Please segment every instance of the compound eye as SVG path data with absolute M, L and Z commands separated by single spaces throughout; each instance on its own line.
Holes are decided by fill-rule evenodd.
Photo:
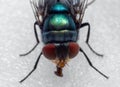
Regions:
M 70 58 L 74 58 L 78 53 L 80 48 L 78 44 L 74 42 L 70 42 L 72 43 L 69 43 L 69 56 Z
M 42 50 L 43 55 L 47 58 L 51 60 L 54 60 L 56 58 L 55 45 L 53 44 L 48 44 L 44 46 Z

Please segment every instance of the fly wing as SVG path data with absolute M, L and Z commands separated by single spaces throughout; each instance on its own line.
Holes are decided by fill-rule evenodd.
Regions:
M 44 18 L 47 14 L 47 10 L 49 7 L 51 5 L 57 2 L 55 1 L 57 0 L 30 0 L 30 3 L 35 17 L 36 21 L 40 24 L 42 24 Z
M 66 0 L 67 5 L 69 6 L 71 10 L 71 14 L 72 14 L 74 19 L 76 20 L 74 21 L 80 25 L 81 23 L 86 9 L 88 0 Z
M 95 0 L 92 0 L 89 4 L 88 2 L 87 4 L 88 0 L 59 0 L 61 3 L 65 3 L 66 5 L 70 7 L 71 11 L 71 15 L 72 13 L 74 20 L 75 18 L 76 23 L 78 23 L 80 25 L 82 21 L 84 15 L 85 9 L 86 9 L 88 5 L 92 4 Z M 46 17 L 47 13 L 47 9 L 55 3 L 58 2 L 58 1 L 58 0 L 35 0 L 30 0 L 31 6 L 33 10 L 34 15 L 37 22 L 38 21 L 41 25 L 43 21 L 43 19 Z
M 35 17 L 36 21 L 39 21 L 39 9 L 37 8 L 39 8 L 38 4 L 39 0 L 30 0 L 30 3 Z M 43 2 L 45 1 L 43 0 L 42 0 Z M 41 12 L 42 14 L 42 9 Z
M 80 18 L 78 19 L 81 24 L 86 8 L 87 8 L 87 4 L 88 0 L 80 0 L 79 7 L 78 6 L 79 10 L 78 13 L 80 16 L 81 17 L 77 16 Z

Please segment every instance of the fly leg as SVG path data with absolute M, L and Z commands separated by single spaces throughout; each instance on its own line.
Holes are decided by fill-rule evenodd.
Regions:
M 20 83 L 21 83 L 27 79 L 36 69 L 39 61 L 42 54 L 42 52 L 41 52 L 37 59 L 33 68 L 26 77 L 21 80 Z
M 94 0 L 93 0 L 86 5 L 88 6 L 94 3 L 96 1 Z
M 94 67 L 92 63 L 86 54 L 81 48 L 80 51 L 81 52 L 82 52 L 87 60 L 90 66 L 94 69 L 100 74 L 106 78 L 107 80 L 109 77 L 105 75 L 101 72 L 95 67 Z
M 36 44 L 31 50 L 24 54 L 20 54 L 20 56 L 25 56 L 29 54 L 38 46 L 39 42 L 38 36 L 36 28 L 36 25 L 38 25 L 37 20 L 34 24 L 34 30 L 35 36 L 37 43 Z
M 81 24 L 80 28 L 84 28 L 82 27 L 88 26 L 88 30 L 87 35 L 86 43 L 92 52 L 99 56 L 103 57 L 103 55 L 98 53 L 94 51 L 92 47 L 91 47 L 89 43 L 90 31 L 90 24 L 86 22 L 86 23 Z

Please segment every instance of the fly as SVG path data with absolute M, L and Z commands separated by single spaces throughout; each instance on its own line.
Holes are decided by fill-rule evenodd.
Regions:
M 96 52 L 95 52 L 89 44 L 90 29 L 90 25 L 88 22 L 82 23 L 82 22 L 86 7 L 94 2 L 94 0 L 89 3 L 88 4 L 88 0 L 30 0 L 31 6 L 33 10 L 36 21 L 34 24 L 34 31 L 36 39 L 36 45 L 28 52 L 24 54 L 20 55 L 21 56 L 25 56 L 31 53 L 37 46 L 40 42 L 38 38 L 36 27 L 37 26 L 40 28 L 42 37 L 42 41 L 44 44 L 44 48 L 43 46 L 42 51 L 38 57 L 32 70 L 27 76 L 20 81 L 20 83 L 21 83 L 29 77 L 36 69 L 41 56 L 42 55 L 43 55 L 48 59 L 54 62 L 56 65 L 57 70 L 55 72 L 56 75 L 62 77 L 63 75 L 62 70 L 68 62 L 70 60 L 75 57 L 78 53 L 79 51 L 82 52 L 88 62 L 90 66 L 107 79 L 108 79 L 108 76 L 105 75 L 101 72 L 95 67 L 93 65 L 87 55 L 79 45 L 78 42 L 77 44 L 79 34 L 79 30 L 84 27 L 88 27 L 87 37 L 86 41 L 85 41 L 88 46 L 92 52 L 99 56 L 103 57 L 104 56 L 100 54 Z

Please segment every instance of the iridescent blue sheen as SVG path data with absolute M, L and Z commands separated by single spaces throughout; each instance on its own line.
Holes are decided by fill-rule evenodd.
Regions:
M 57 2 L 59 3 L 54 4 L 50 9 L 50 12 L 54 13 L 55 12 L 68 12 L 69 10 L 69 8 L 65 5 L 61 3 Z
M 47 16 L 43 24 L 42 39 L 44 43 L 57 43 L 72 42 L 76 42 L 77 40 L 78 33 L 77 32 L 75 24 L 73 18 L 69 15 L 68 14 L 67 10 L 68 11 L 69 11 L 67 7 L 64 5 L 60 3 L 57 3 L 50 8 L 52 12 L 52 14 L 49 14 L 48 18 Z

